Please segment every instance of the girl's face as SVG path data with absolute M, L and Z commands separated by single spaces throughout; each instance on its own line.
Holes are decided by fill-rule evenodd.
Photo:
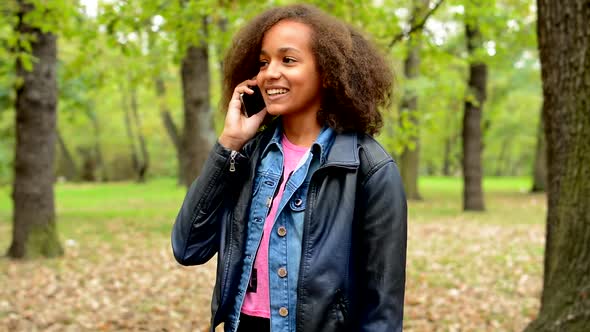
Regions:
M 320 76 L 317 70 L 315 58 L 311 48 L 312 29 L 305 24 L 295 21 L 285 20 L 277 23 L 266 32 L 263 38 L 260 56 L 260 70 L 257 76 L 257 81 L 267 106 L 268 114 L 285 116 L 296 115 L 317 114 L 321 103 L 321 83 Z

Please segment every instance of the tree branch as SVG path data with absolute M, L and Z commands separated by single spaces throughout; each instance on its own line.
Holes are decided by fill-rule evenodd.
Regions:
M 434 7 L 429 10 L 424 16 L 421 21 L 416 24 L 411 26 L 409 30 L 402 32 L 396 35 L 389 44 L 388 47 L 390 49 L 398 42 L 405 38 L 409 37 L 413 33 L 419 30 L 423 29 L 429 17 L 436 12 L 436 11 L 445 0 L 439 0 Z

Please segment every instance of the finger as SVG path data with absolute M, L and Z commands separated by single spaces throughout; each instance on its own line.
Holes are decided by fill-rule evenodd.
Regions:
M 249 80 L 245 81 L 247 85 L 252 86 L 257 85 L 257 78 L 255 77 Z
M 239 98 L 233 98 L 229 101 L 228 106 L 228 113 L 241 112 L 242 103 L 241 102 Z
M 257 85 L 257 80 L 256 76 L 251 79 L 246 80 L 238 84 L 236 87 L 245 86 L 250 86 Z
M 237 86 L 236 89 L 238 88 L 245 87 L 249 89 L 250 91 L 249 87 L 258 85 L 257 84 L 257 80 L 255 76 L 254 78 L 247 80 L 244 81 Z
M 266 106 L 264 109 L 259 112 L 255 114 L 251 117 L 260 122 L 262 122 L 267 113 Z
M 239 99 L 239 95 L 243 93 L 252 94 L 255 92 L 247 85 L 245 84 L 243 85 L 238 85 L 234 90 L 234 94 L 232 98 L 234 98 L 234 97 Z

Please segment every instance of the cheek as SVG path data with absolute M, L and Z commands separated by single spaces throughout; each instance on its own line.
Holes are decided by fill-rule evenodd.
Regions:
M 319 94 L 322 88 L 322 84 L 321 79 L 317 73 L 315 72 L 310 72 L 306 77 L 306 85 L 308 89 L 309 90 L 314 91 Z
M 257 84 L 260 88 L 261 85 L 263 85 L 264 79 L 264 74 L 263 72 L 259 70 L 256 75 L 257 83 Z
M 311 70 L 307 73 L 307 77 L 310 84 L 319 88 L 320 86 L 321 88 L 321 78 L 317 70 L 313 69 L 315 70 Z
M 305 96 L 305 99 L 309 101 L 318 100 L 316 99 L 320 98 L 321 93 L 321 89 L 319 85 L 312 81 L 308 80 L 305 86 L 304 92 Z

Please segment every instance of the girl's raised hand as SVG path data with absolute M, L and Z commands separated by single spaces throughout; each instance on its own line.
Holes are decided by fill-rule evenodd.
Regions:
M 255 86 L 257 83 L 256 78 L 244 81 L 235 88 L 231 99 L 229 103 L 223 130 L 219 138 L 219 143 L 225 147 L 232 150 L 239 151 L 245 143 L 253 137 L 262 123 L 266 114 L 266 108 L 249 118 L 242 113 L 241 109 L 242 105 L 239 96 L 242 93 L 252 94 L 255 92 L 247 86 Z

